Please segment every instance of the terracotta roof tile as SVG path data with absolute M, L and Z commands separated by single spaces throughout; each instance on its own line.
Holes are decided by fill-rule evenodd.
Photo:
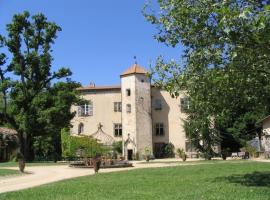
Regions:
M 133 74 L 146 74 L 147 72 L 146 70 L 137 64 L 135 64 L 133 65 L 121 74 L 121 76 L 123 76 Z
M 17 131 L 16 130 L 4 127 L 0 127 L 0 134 L 11 135 L 17 134 Z
M 263 122 L 268 119 L 270 118 L 270 115 L 267 116 L 258 122 Z
M 87 90 L 117 90 L 119 89 L 120 91 L 121 87 L 120 85 L 112 86 L 99 86 L 91 85 L 89 86 L 81 87 L 76 90 L 81 90 L 79 91 Z

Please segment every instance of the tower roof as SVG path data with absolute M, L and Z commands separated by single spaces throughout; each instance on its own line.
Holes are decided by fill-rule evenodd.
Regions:
M 146 74 L 147 72 L 146 70 L 137 64 L 134 64 L 121 74 L 121 76 L 124 76 L 132 74 Z

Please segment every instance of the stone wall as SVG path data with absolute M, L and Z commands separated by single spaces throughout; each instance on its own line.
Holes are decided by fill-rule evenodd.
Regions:
M 152 127 L 151 106 L 151 90 L 149 78 L 145 77 L 147 76 L 143 74 L 137 74 L 136 77 L 135 81 L 136 89 L 135 95 L 136 111 L 136 120 L 137 146 L 137 150 L 140 154 L 141 158 L 145 153 L 146 148 L 147 149 L 151 152 L 153 152 L 152 133 Z

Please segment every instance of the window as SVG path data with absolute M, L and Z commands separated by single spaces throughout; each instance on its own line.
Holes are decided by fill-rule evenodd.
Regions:
M 81 122 L 78 126 L 78 135 L 82 134 L 84 131 L 84 124 L 82 123 Z
M 114 102 L 114 112 L 122 112 L 122 103 L 120 102 Z
M 78 116 L 92 116 L 93 114 L 93 106 L 92 102 L 88 102 L 90 103 L 78 106 Z
M 130 89 L 126 89 L 126 96 L 131 96 L 131 90 Z
M 122 135 L 122 124 L 114 124 L 114 136 L 117 137 L 121 137 Z
M 156 123 L 155 128 L 156 136 L 163 136 L 164 134 L 164 127 L 163 123 Z
M 185 98 L 180 98 L 180 102 L 181 112 L 185 112 L 189 110 L 190 106 L 190 105 L 189 101 L 187 97 L 183 97 Z
M 127 104 L 126 107 L 126 111 L 127 113 L 131 113 L 131 104 Z
M 155 99 L 154 104 L 155 111 L 156 110 L 162 110 L 162 103 L 161 99 Z

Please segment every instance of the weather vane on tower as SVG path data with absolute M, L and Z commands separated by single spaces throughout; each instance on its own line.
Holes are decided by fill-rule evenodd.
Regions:
M 136 56 L 134 56 L 135 63 L 137 66 L 137 60 Z

